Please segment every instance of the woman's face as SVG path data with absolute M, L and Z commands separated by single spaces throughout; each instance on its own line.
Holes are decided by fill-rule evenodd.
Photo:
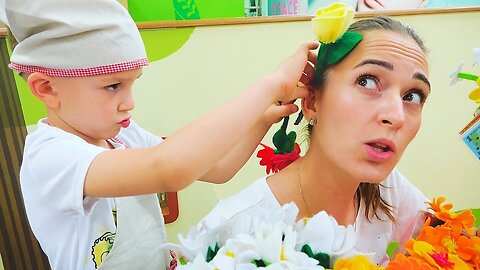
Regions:
M 426 4 L 427 0 L 358 0 L 357 10 L 360 11 L 383 10 L 393 10 L 412 9 L 421 8 Z
M 368 182 L 378 182 L 384 180 L 398 162 L 405 149 L 419 130 L 424 102 L 430 91 L 430 85 L 428 81 L 428 67 L 425 54 L 411 37 L 401 34 L 385 31 L 376 30 L 364 33 L 364 38 L 344 60 L 331 69 L 324 89 L 315 92 L 316 97 L 311 97 L 314 103 L 314 109 L 309 111 L 308 119 L 315 116 L 318 122 L 313 128 L 309 152 L 317 153 L 320 160 L 326 159 L 330 168 L 335 168 L 356 179 Z

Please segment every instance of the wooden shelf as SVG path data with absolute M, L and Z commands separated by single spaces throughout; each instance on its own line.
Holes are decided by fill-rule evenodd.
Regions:
M 148 29 L 183 28 L 187 27 L 210 26 L 235 25 L 247 24 L 270 23 L 287 22 L 304 21 L 308 21 L 314 16 L 262 16 L 258 17 L 225 18 L 191 20 L 182 20 L 178 21 L 174 20 L 168 21 L 142 22 L 138 22 L 137 25 L 139 29 Z M 473 12 L 480 11 L 480 7 L 460 7 L 456 8 L 433 8 L 435 9 L 426 8 L 410 10 L 376 11 L 368 12 L 356 12 L 356 18 L 365 18 L 379 15 L 396 16 L 425 15 L 423 14 L 439 14 L 461 12 Z M 7 35 L 7 30 L 5 26 L 0 25 L 0 37 Z
M 227 18 L 213 19 L 186 20 L 180 21 L 167 21 L 145 22 L 136 23 L 139 29 L 152 29 L 175 28 L 206 26 L 231 25 L 267 23 L 289 22 L 302 21 L 309 21 L 314 16 L 262 16 L 258 17 Z M 379 15 L 396 16 L 421 15 L 428 14 L 436 14 L 460 12 L 471 12 L 480 11 L 480 7 L 460 7 L 456 8 L 439 8 L 431 9 L 427 8 L 411 10 L 382 11 L 362 12 L 357 12 L 355 18 L 365 18 Z

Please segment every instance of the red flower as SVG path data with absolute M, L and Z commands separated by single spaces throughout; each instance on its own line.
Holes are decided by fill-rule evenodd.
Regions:
M 274 149 L 264 144 L 260 143 L 260 145 L 264 147 L 264 149 L 258 151 L 257 157 L 261 158 L 259 164 L 266 167 L 266 173 L 268 174 L 271 172 L 275 173 L 284 168 L 300 157 L 300 148 L 298 144 L 299 143 L 295 143 L 293 151 L 289 153 L 279 154 L 275 154 Z

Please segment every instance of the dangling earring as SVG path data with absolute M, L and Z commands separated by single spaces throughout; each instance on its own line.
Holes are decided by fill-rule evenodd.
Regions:
M 316 125 L 317 121 L 318 120 L 314 117 L 313 117 L 309 120 L 308 125 L 312 126 Z

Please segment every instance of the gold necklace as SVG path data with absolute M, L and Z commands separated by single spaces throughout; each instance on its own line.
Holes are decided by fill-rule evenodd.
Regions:
M 305 198 L 302 186 L 302 181 L 300 175 L 300 162 L 301 164 L 300 158 L 298 164 L 297 168 L 298 182 L 299 190 L 303 200 L 303 203 L 305 207 L 306 213 L 307 211 L 308 218 L 312 217 L 311 212 L 305 199 Z

